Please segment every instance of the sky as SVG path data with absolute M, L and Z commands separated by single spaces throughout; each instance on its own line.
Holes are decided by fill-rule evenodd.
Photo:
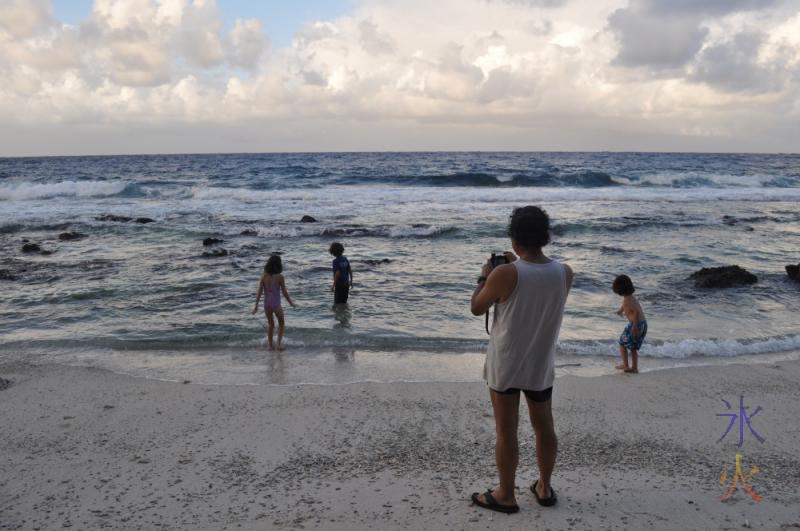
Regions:
M 296 0 L 0 0 L 0 156 L 155 153 L 310 151 L 432 151 L 439 150 L 800 152 L 800 0 Z

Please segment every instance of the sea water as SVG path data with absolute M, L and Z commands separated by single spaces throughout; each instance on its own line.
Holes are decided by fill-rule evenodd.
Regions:
M 609 371 L 617 354 L 616 340 L 625 323 L 614 313 L 621 301 L 609 288 L 616 274 L 630 274 L 649 321 L 649 334 L 642 352 L 641 368 L 778 359 L 800 349 L 800 284 L 788 279 L 783 266 L 800 262 L 800 155 L 601 153 L 300 153 L 258 154 L 24 158 L 0 159 L 0 360 L 91 365 L 147 377 L 220 383 L 337 383 L 372 380 L 478 380 L 487 338 L 483 318 L 470 315 L 469 302 L 480 268 L 491 252 L 510 249 L 505 230 L 513 207 L 540 204 L 551 215 L 553 240 L 545 252 L 575 269 L 575 284 L 567 304 L 559 346 L 558 373 L 595 374 Z M 268 255 L 282 253 L 287 286 L 299 307 L 287 308 L 286 352 L 266 352 L 264 314 L 251 315 L 259 276 Z M 687 276 L 702 267 L 738 264 L 759 277 L 756 285 L 720 290 L 697 290 Z M 332 308 L 329 244 L 342 241 L 353 268 L 355 284 L 348 307 Z M 99 220 L 105 214 L 153 218 L 152 224 Z M 25 239 L 51 254 L 21 252 Z M 59 240 L 62 232 L 82 233 L 81 240 Z M 226 257 L 202 257 L 214 249 L 226 249 Z M 207 237 L 223 239 L 219 245 L 203 247 Z M 317 218 L 317 223 L 300 223 L 305 214 Z

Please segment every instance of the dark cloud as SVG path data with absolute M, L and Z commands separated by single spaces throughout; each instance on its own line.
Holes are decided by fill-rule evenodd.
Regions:
M 648 67 L 652 70 L 673 70 L 683 67 L 693 60 L 702 47 L 708 32 L 702 23 L 709 18 L 727 15 L 735 12 L 765 9 L 780 3 L 782 0 L 632 0 L 627 7 L 616 10 L 608 19 L 609 28 L 617 37 L 619 44 L 618 54 L 614 61 L 615 65 L 629 67 Z
M 626 8 L 615 11 L 609 18 L 609 26 L 619 40 L 619 52 L 614 61 L 615 65 L 630 67 L 647 66 L 656 69 L 671 69 L 680 68 L 690 61 L 701 48 L 709 30 L 699 27 L 694 19 L 687 17 L 658 17 L 647 11 L 636 8 Z
M 762 64 L 758 62 L 759 51 L 766 38 L 765 34 L 744 32 L 736 35 L 730 40 L 705 48 L 701 53 L 690 77 L 692 81 L 702 82 L 724 91 L 758 93 L 780 90 L 783 86 L 782 71 L 776 64 Z

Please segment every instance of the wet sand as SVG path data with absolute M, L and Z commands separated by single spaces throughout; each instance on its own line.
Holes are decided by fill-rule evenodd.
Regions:
M 522 423 L 518 499 L 522 512 L 506 516 L 469 506 L 469 494 L 494 484 L 493 421 L 485 385 L 473 383 L 370 383 L 335 386 L 210 386 L 140 379 L 96 369 L 0 364 L 0 377 L 13 382 L 0 392 L 0 529 L 120 528 L 125 529 L 260 529 L 282 528 L 359 529 L 745 529 L 800 529 L 800 456 L 800 361 L 773 364 L 685 368 L 591 378 L 568 376 L 556 380 L 553 406 L 561 448 L 553 483 L 560 497 L 556 508 L 540 508 L 526 489 L 536 477 L 530 427 Z M 749 414 L 762 407 L 750 424 L 766 441 L 761 445 L 745 426 L 743 447 L 738 449 L 738 423 L 721 443 L 715 444 L 729 423 L 723 397 L 737 414 L 740 393 Z M 738 451 L 744 475 L 755 465 L 761 469 L 746 482 L 764 500 L 758 504 L 738 485 L 728 501 L 715 503 L 730 488 Z M 719 485 L 724 467 L 729 471 L 726 485 Z

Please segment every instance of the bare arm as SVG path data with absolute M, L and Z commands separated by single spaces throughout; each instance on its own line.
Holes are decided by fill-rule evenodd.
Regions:
M 256 296 L 255 306 L 252 313 L 255 314 L 258 310 L 259 303 L 263 289 L 264 278 L 264 274 L 262 272 L 258 285 Z
M 280 282 L 280 286 L 283 294 L 286 299 L 292 307 L 296 306 L 292 300 L 287 290 L 284 277 L 281 274 Z
M 474 316 L 482 315 L 489 311 L 492 305 L 499 301 L 506 300 L 512 293 L 517 281 L 516 268 L 510 265 L 503 265 L 499 266 L 493 271 L 490 264 L 488 263 L 483 266 L 482 275 L 488 277 L 484 282 L 480 282 L 473 293 L 471 300 L 471 311 Z

